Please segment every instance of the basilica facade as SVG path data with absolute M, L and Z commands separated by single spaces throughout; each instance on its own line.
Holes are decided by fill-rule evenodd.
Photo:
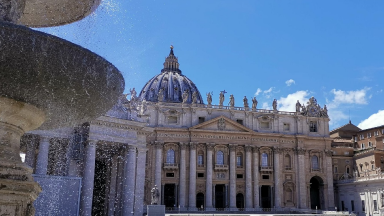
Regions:
M 277 110 L 277 100 L 271 101 L 274 110 L 258 109 L 256 97 L 248 103 L 248 98 L 242 98 L 243 106 L 235 106 L 233 94 L 229 96 L 228 106 L 224 105 L 226 98 L 225 92 L 220 92 L 220 101 L 218 105 L 212 105 L 212 95 L 207 93 L 205 103 L 196 85 L 182 73 L 172 47 L 170 53 L 165 60 L 161 73 L 149 80 L 138 94 L 132 88 L 129 96 L 123 95 L 112 109 L 104 115 L 93 121 L 74 128 L 51 131 L 34 131 L 24 136 L 22 142 L 22 151 L 26 153 L 26 163 L 34 169 L 35 177 L 44 189 L 50 178 L 62 182 L 79 180 L 78 203 L 74 198 L 72 208 L 78 208 L 80 215 L 143 215 L 147 205 L 151 205 L 151 189 L 156 185 L 160 191 L 159 203 L 166 206 L 169 211 L 176 210 L 182 212 L 209 211 L 259 211 L 271 209 L 284 211 L 294 209 L 298 211 L 312 209 L 327 210 L 335 208 L 331 140 L 329 133 L 329 120 L 326 106 L 321 107 L 313 97 L 302 105 L 298 100 L 295 113 Z M 37 211 L 45 208 L 43 201 L 37 200 Z M 49 191 L 41 197 L 50 197 Z

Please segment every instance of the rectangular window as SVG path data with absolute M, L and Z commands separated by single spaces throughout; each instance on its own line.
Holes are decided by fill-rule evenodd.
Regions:
M 354 200 L 351 200 L 351 211 L 355 211 L 354 202 Z
M 169 116 L 168 119 L 168 124 L 176 124 L 177 122 L 177 117 L 175 116 Z
M 365 149 L 365 146 L 363 142 L 361 145 L 362 150 L 363 149 Z
M 204 122 L 205 121 L 205 117 L 200 117 L 198 118 L 199 124 Z
M 242 125 L 243 125 L 243 120 L 241 119 L 237 119 L 236 122 Z
M 269 175 L 262 175 L 262 179 L 269 179 Z
M 355 136 L 354 139 L 355 142 L 357 142 L 357 136 Z
M 260 125 L 261 128 L 264 129 L 269 129 L 270 128 L 269 123 L 270 122 L 261 122 Z
M 244 178 L 243 177 L 243 174 L 237 174 L 237 178 L 240 179 Z
M 203 155 L 198 155 L 198 165 L 200 166 L 204 165 L 204 162 Z
M 283 130 L 285 131 L 289 131 L 290 129 L 290 124 L 286 123 L 284 123 L 283 126 Z
M 374 200 L 374 211 L 378 211 L 377 200 Z
M 236 160 L 237 166 L 238 167 L 242 167 L 243 166 L 242 163 L 242 156 L 237 156 L 237 162 Z
M 370 138 L 371 138 L 371 133 L 367 133 L 367 137 Z
M 372 143 L 370 142 L 368 142 L 369 147 L 372 147 Z
M 313 121 L 310 121 L 310 129 L 309 127 L 311 133 L 312 132 L 317 132 L 317 128 L 318 130 L 317 126 L 317 122 Z
M 166 177 L 174 177 L 174 173 L 166 173 Z
M 362 211 L 365 212 L 365 202 L 366 201 L 362 200 Z
M 199 178 L 203 178 L 204 177 L 204 173 L 198 173 L 197 177 Z

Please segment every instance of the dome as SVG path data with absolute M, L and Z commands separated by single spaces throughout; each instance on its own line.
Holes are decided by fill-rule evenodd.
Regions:
M 186 103 L 192 103 L 192 96 L 195 92 L 196 98 L 196 104 L 204 104 L 201 95 L 199 91 L 195 85 L 190 79 L 183 75 L 179 67 L 178 58 L 174 54 L 173 50 L 173 46 L 171 46 L 170 54 L 165 60 L 164 67 L 159 74 L 154 77 L 147 82 L 139 94 L 139 98 L 154 102 L 160 102 L 158 101 L 173 103 L 182 103 L 183 101 L 182 96 L 185 91 L 188 96 L 188 100 L 187 98 Z M 164 95 L 159 97 L 159 93 Z

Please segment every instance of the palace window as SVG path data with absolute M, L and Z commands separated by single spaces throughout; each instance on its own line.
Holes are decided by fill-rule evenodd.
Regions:
M 243 158 L 241 153 L 239 153 L 238 155 L 237 153 L 236 162 L 237 167 L 243 167 Z
M 315 170 L 319 170 L 319 164 L 318 157 L 315 155 L 313 155 L 311 160 L 312 162 L 312 169 Z
M 216 155 L 216 164 L 220 165 L 224 165 L 224 155 L 222 151 L 218 151 Z
M 205 121 L 205 117 L 200 117 L 198 118 L 199 124 L 204 122 Z
M 290 129 L 290 124 L 288 123 L 284 123 L 283 126 L 283 130 L 285 131 L 289 131 Z
M 349 174 L 350 173 L 350 169 L 348 165 L 346 168 L 346 173 Z
M 169 149 L 167 152 L 166 163 L 173 164 L 175 163 L 175 153 L 173 149 Z
M 363 149 L 365 149 L 365 144 L 363 142 L 361 145 L 362 150 Z
M 365 202 L 366 201 L 362 200 L 362 211 L 365 212 Z
M 178 120 L 177 116 L 168 116 L 168 124 L 176 124 L 177 122 L 177 118 Z
M 310 132 L 317 132 L 318 127 L 317 126 L 317 122 L 315 121 L 310 121 Z
M 236 122 L 242 125 L 243 125 L 243 120 L 241 119 L 237 119 Z
M 268 154 L 266 153 L 262 153 L 262 159 L 261 166 L 263 167 L 267 167 L 268 165 Z
M 291 158 L 289 154 L 286 154 L 284 159 L 285 167 L 286 170 L 290 170 L 291 168 Z
M 370 138 L 371 138 L 371 133 L 367 133 L 367 137 Z
M 261 128 L 264 129 L 269 129 L 270 128 L 269 124 L 271 123 L 268 122 L 261 122 L 260 125 Z
M 377 200 L 374 200 L 374 211 L 378 211 Z
M 198 158 L 198 166 L 203 166 L 204 164 L 204 155 L 201 153 L 199 153 Z
M 354 202 L 354 200 L 351 200 L 351 211 L 355 211 Z
M 372 147 L 372 143 L 370 142 L 368 142 L 369 147 Z

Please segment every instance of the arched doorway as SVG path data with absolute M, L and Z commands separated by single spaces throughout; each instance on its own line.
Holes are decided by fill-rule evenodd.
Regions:
M 202 193 L 198 193 L 196 196 L 196 208 L 204 208 L 204 194 Z
M 175 184 L 165 184 L 164 187 L 164 205 L 167 207 L 176 207 L 175 190 Z
M 310 179 L 310 195 L 311 209 L 321 209 L 323 208 L 322 204 L 324 203 L 323 200 L 324 199 L 323 192 L 323 181 L 320 177 L 316 176 L 315 176 Z
M 236 207 L 239 208 L 244 208 L 244 197 L 242 193 L 240 193 L 236 195 Z

